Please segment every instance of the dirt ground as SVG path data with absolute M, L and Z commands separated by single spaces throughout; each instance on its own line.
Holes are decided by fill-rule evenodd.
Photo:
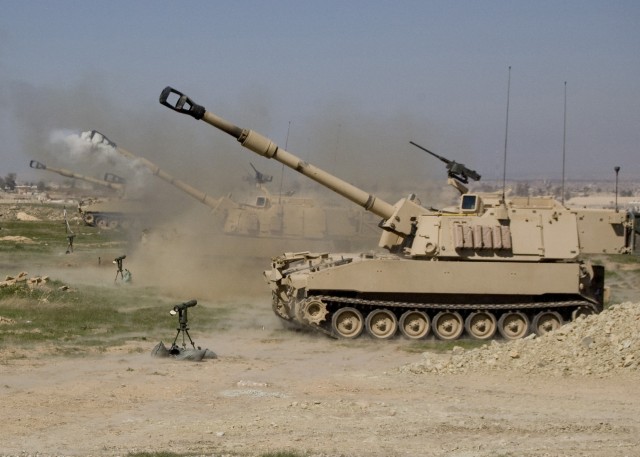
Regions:
M 637 370 L 614 377 L 529 375 L 519 372 L 445 374 L 408 372 L 399 368 L 421 360 L 421 354 L 407 351 L 408 343 L 401 339 L 384 342 L 363 339 L 347 342 L 283 328 L 270 309 L 269 293 L 265 288 L 253 301 L 232 311 L 227 329 L 213 332 L 198 326 L 198 307 L 190 313 L 190 333 L 196 343 L 217 353 L 218 359 L 194 362 L 155 358 L 150 355 L 157 341 L 135 341 L 104 353 L 51 357 L 56 347 L 41 347 L 18 358 L 12 348 L 0 347 L 0 456 L 123 456 L 135 452 L 167 451 L 190 455 L 258 456 L 265 453 L 288 450 L 312 456 L 589 456 L 612 457 L 640 455 L 640 397 Z M 88 269 L 66 270 L 67 280 L 80 281 Z M 135 282 L 153 281 L 156 277 L 145 278 L 133 264 Z M 176 330 L 167 327 L 166 344 L 171 342 Z M 216 306 L 215 301 L 202 301 L 198 306 Z
M 241 309 L 230 318 L 251 322 L 243 327 L 210 334 L 198 330 L 196 308 L 192 314 L 191 334 L 197 345 L 216 351 L 219 359 L 192 362 L 150 357 L 155 342 L 131 344 L 108 353 L 91 356 L 48 358 L 45 353 L 0 364 L 2 455 L 34 455 L 113 456 L 142 451 L 164 451 L 200 455 L 259 455 L 266 452 L 289 450 L 321 456 L 640 456 L 640 402 L 637 373 L 617 378 L 528 376 L 520 374 L 446 375 L 401 373 L 397 368 L 420 359 L 420 355 L 402 350 L 407 343 L 401 340 L 382 343 L 365 339 L 350 343 L 280 328 L 266 303 L 257 303 L 251 310 Z M 258 319 L 242 319 L 250 312 L 258 312 Z

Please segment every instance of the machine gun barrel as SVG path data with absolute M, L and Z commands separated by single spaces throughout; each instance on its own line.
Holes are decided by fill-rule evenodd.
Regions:
M 394 206 L 360 189 L 353 185 L 330 174 L 321 169 L 310 164 L 281 148 L 270 139 L 254 131 L 239 127 L 207 110 L 202 106 L 195 103 L 186 95 L 170 87 L 166 87 L 162 92 L 159 100 L 161 104 L 175 111 L 192 116 L 198 120 L 202 120 L 232 136 L 238 140 L 242 146 L 264 157 L 275 160 L 302 174 L 359 205 L 371 212 L 385 219 L 391 218 L 394 213 Z
M 75 173 L 69 170 L 61 168 L 55 168 L 49 167 L 44 164 L 40 162 L 35 160 L 30 160 L 30 167 L 35 169 L 46 170 L 59 174 L 65 177 L 82 180 L 88 182 L 110 188 L 116 190 L 123 190 L 123 183 L 99 179 Z
M 412 141 L 409 141 L 410 143 L 411 144 L 426 152 L 442 161 L 443 162 L 448 165 L 452 163 L 453 162 L 431 151 L 416 143 Z
M 411 144 L 437 158 L 446 164 L 449 171 L 449 177 L 454 178 L 463 183 L 468 183 L 468 179 L 470 178 L 476 181 L 480 181 L 481 177 L 476 171 L 468 168 L 462 164 L 445 158 L 435 153 L 412 141 L 409 142 Z

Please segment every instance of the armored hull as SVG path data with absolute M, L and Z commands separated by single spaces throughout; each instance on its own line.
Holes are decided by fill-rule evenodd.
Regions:
M 604 284 L 604 268 L 597 266 L 590 267 L 584 263 L 469 262 L 448 260 L 428 262 L 405 259 L 395 256 L 371 256 L 359 254 L 322 254 L 300 253 L 281 256 L 274 260 L 272 269 L 264 272 L 273 290 L 273 309 L 280 318 L 338 337 L 355 338 L 365 332 L 374 338 L 387 339 L 399 334 L 411 339 L 425 338 L 432 334 L 443 340 L 456 339 L 465 333 L 475 339 L 490 339 L 498 333 L 508 339 L 521 338 L 533 331 L 539 334 L 545 333 L 581 314 L 601 312 Z
M 139 223 L 145 212 L 149 211 L 148 206 L 139 201 L 131 200 L 122 200 L 118 200 L 90 203 L 85 205 L 81 203 L 79 206 L 79 211 L 86 225 L 108 229 L 126 228 Z

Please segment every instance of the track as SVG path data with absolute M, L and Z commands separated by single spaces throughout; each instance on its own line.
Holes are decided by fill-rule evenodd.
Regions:
M 380 311 L 384 319 L 385 313 L 390 325 L 397 325 L 395 316 L 404 312 L 403 316 L 407 314 L 412 310 L 425 313 L 430 312 L 431 317 L 426 317 L 424 325 L 431 325 L 432 311 L 437 311 L 436 320 L 441 313 L 454 315 L 459 311 L 469 311 L 481 314 L 486 317 L 489 311 L 508 311 L 500 314 L 502 318 L 510 313 L 521 313 L 534 310 L 538 311 L 531 324 L 526 316 L 520 324 L 521 329 L 509 338 L 505 333 L 503 319 L 499 321 L 500 332 L 505 338 L 514 339 L 527 335 L 533 328 L 538 334 L 541 323 L 537 323 L 536 319 L 546 312 L 550 313 L 557 312 L 566 316 L 571 315 L 572 311 L 582 310 L 586 313 L 597 313 L 601 310 L 595 304 L 586 300 L 569 300 L 555 301 L 489 304 L 465 303 L 458 304 L 444 303 L 424 303 L 363 299 L 326 295 L 314 295 L 295 305 L 296 312 L 294 318 L 284 316 L 282 312 L 276 311 L 277 301 L 274 299 L 274 310 L 278 316 L 290 323 L 295 324 L 303 328 L 322 333 L 333 338 L 350 337 L 340 333 L 336 328 L 337 324 L 327 317 L 332 316 L 348 307 L 357 310 L 362 314 L 359 318 L 355 312 L 353 317 L 364 322 L 364 316 L 368 316 L 372 311 Z M 374 336 L 374 338 L 387 339 L 395 334 L 397 330 L 393 329 Z M 457 335 L 453 334 L 451 338 L 447 338 L 440 334 L 441 339 L 457 339 L 462 334 L 461 330 Z M 457 327 L 465 326 L 460 316 Z M 370 325 L 367 319 L 367 330 L 372 333 Z M 498 322 L 496 318 L 492 325 L 496 326 Z M 406 336 L 411 337 L 406 332 L 401 332 Z M 315 311 L 310 310 L 315 305 Z M 362 332 L 358 331 L 356 337 Z M 469 328 L 467 323 L 467 333 Z M 526 329 L 521 328 L 526 325 Z

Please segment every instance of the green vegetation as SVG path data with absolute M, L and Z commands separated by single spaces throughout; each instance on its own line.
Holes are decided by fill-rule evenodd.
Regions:
M 58 221 L 7 221 L 2 223 L 2 236 L 16 236 L 28 238 L 31 242 L 11 241 L 0 241 L 0 254 L 17 255 L 26 260 L 35 256 L 41 257 L 46 254 L 61 253 L 66 250 L 68 243 L 65 223 L 62 219 Z M 76 236 L 74 240 L 74 249 L 78 251 L 99 246 L 117 247 L 126 245 L 126 233 L 121 231 L 104 231 L 95 227 L 71 225 Z
M 7 357 L 20 357 L 21 349 L 32 348 L 36 345 L 54 346 L 57 354 L 69 355 L 100 351 L 134 340 L 153 341 L 172 341 L 178 323 L 176 317 L 170 316 L 169 311 L 179 300 L 162 297 L 160 290 L 121 283 L 117 286 L 110 282 L 105 286 L 85 285 L 77 286 L 52 278 L 47 282 L 31 287 L 24 281 L 0 288 L 0 315 L 3 319 L 0 329 L 0 347 L 16 349 Z M 1 235 L 29 238 L 30 243 L 9 239 L 0 241 L 0 268 L 3 275 L 16 275 L 23 269 L 33 273 L 32 268 L 46 272 L 50 265 L 55 272 L 70 262 L 79 267 L 94 258 L 110 259 L 128 249 L 128 234 L 124 231 L 111 231 L 87 226 L 71 225 L 75 234 L 74 253 L 68 257 L 64 254 L 67 248 L 66 227 L 59 207 L 52 207 L 51 211 L 60 211 L 60 221 L 3 221 Z M 219 329 L 226 325 L 231 308 L 204 306 L 201 302 L 189 315 L 189 322 L 200 331 L 207 329 Z M 194 338 L 197 343 L 198 332 L 192 332 Z M 108 270 L 109 279 L 114 271 Z
M 614 268 L 619 265 L 636 265 L 640 269 L 640 256 L 638 252 L 634 252 L 633 254 L 616 254 L 606 255 L 602 254 L 598 255 L 585 256 L 586 259 L 597 265 L 613 266 Z
M 5 324 L 0 335 L 0 346 L 25 347 L 37 343 L 49 343 L 54 345 L 63 353 L 69 354 L 77 351 L 77 347 L 100 349 L 137 339 L 156 341 L 174 336 L 175 320 L 168 312 L 175 302 L 160 301 L 144 289 L 126 286 L 110 288 L 85 286 L 82 290 L 60 290 L 61 282 L 53 281 L 41 286 L 31 288 L 24 284 L 0 288 L 0 316 L 10 320 L 11 324 Z M 199 329 L 218 327 L 230 310 L 202 306 L 197 308 L 196 317 Z
M 47 252 L 51 252 L 57 248 L 63 250 L 66 246 L 65 229 L 63 221 L 52 222 L 50 221 L 36 223 L 21 221 L 11 221 L 2 223 L 2 236 L 19 236 L 29 238 L 33 243 L 12 242 L 4 241 L 0 244 L 0 252 L 9 254 L 18 251 L 23 255 L 30 253 L 46 254 Z

